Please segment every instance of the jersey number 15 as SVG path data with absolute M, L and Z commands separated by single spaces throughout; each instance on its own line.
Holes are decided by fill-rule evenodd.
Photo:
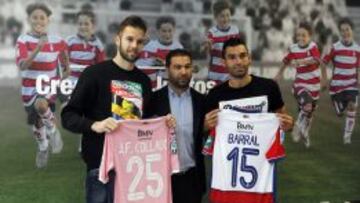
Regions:
M 254 187 L 257 181 L 258 177 L 258 173 L 255 167 L 247 164 L 247 160 L 248 156 L 257 156 L 259 155 L 259 151 L 258 149 L 248 148 L 243 148 L 240 163 L 240 171 L 243 172 L 248 173 L 252 176 L 251 177 L 250 181 L 246 181 L 244 177 L 240 175 L 239 181 L 241 186 L 247 189 Z M 240 151 L 238 147 L 235 147 L 227 156 L 227 160 L 232 161 L 232 172 L 231 185 L 234 189 L 237 185 L 238 181 L 238 175 L 239 155 L 239 151 Z

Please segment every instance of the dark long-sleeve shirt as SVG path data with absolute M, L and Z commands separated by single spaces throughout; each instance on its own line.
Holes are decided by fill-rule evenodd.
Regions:
M 151 85 L 150 80 L 146 75 L 136 68 L 130 71 L 127 71 L 117 66 L 112 60 L 109 60 L 86 68 L 79 79 L 69 102 L 66 107 L 62 110 L 61 119 L 63 127 L 75 133 L 83 133 L 82 146 L 82 156 L 89 170 L 99 167 L 103 150 L 104 134 L 99 134 L 91 130 L 91 125 L 96 121 L 100 121 L 112 116 L 112 102 L 116 96 L 113 94 L 119 84 L 125 86 L 129 85 L 129 87 L 124 87 L 138 92 L 142 98 L 142 104 L 139 110 L 142 112 L 142 117 L 146 117 L 151 95 Z

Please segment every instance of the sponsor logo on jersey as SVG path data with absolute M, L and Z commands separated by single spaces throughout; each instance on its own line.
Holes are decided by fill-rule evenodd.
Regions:
M 237 122 L 237 129 L 241 131 L 241 130 L 245 130 L 250 131 L 254 130 L 254 126 L 250 124 L 245 124 L 241 122 Z
M 151 139 L 152 134 L 153 136 L 153 132 L 152 130 L 148 130 L 142 131 L 144 130 L 138 130 L 137 133 L 138 138 L 141 139 Z
M 229 104 L 224 105 L 223 109 L 227 109 L 232 110 L 243 113 L 257 113 L 262 112 L 264 107 L 266 104 L 266 102 L 264 101 L 259 104 L 251 105 L 241 106 L 237 105 L 233 105 Z

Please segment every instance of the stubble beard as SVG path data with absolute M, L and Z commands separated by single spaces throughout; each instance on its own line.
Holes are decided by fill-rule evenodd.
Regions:
M 135 63 L 135 62 L 139 57 L 140 56 L 133 57 L 135 58 L 130 58 L 128 54 L 122 49 L 121 44 L 119 48 L 118 46 L 118 50 L 119 52 L 121 57 L 125 60 L 130 63 Z
M 230 75 L 232 78 L 237 79 L 241 79 L 245 78 L 248 74 L 248 69 L 246 68 L 244 68 L 244 72 L 242 73 L 237 73 Z

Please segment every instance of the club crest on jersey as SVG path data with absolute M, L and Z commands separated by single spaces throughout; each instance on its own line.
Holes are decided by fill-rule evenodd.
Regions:
M 227 109 L 243 113 L 257 113 L 262 112 L 264 107 L 265 107 L 266 103 L 264 100 L 263 102 L 259 103 L 261 104 L 249 105 L 244 106 L 234 105 L 228 104 L 224 105 L 223 109 Z

